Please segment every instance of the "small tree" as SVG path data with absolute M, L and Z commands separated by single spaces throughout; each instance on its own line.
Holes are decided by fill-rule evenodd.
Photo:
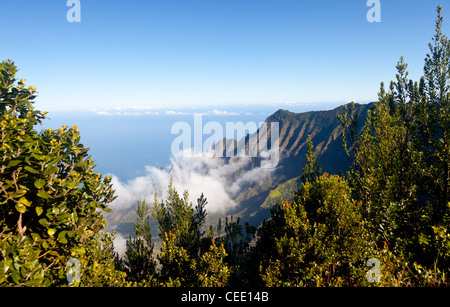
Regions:
M 262 255 L 263 260 L 266 256 L 270 260 L 261 264 L 260 269 L 263 282 L 268 286 L 346 286 L 362 284 L 365 280 L 366 262 L 373 253 L 370 246 L 368 234 L 365 230 L 362 218 L 358 211 L 356 202 L 351 199 L 351 191 L 344 178 L 337 176 L 329 176 L 325 174 L 314 182 L 307 182 L 299 191 L 295 199 L 291 202 L 283 202 L 274 212 L 273 221 L 264 225 L 270 229 L 259 231 L 263 235 L 257 244 L 255 252 L 267 252 L 268 256 Z M 274 237 L 268 236 L 268 231 L 273 231 Z
M 388 92 L 382 83 L 378 100 L 368 114 L 364 129 L 355 146 L 354 162 L 349 173 L 349 180 L 353 190 L 353 195 L 361 204 L 362 213 L 367 227 L 375 236 L 378 248 L 384 245 L 397 257 L 410 264 L 409 271 L 417 273 L 414 283 L 423 284 L 435 284 L 444 283 L 450 261 L 450 239 L 449 233 L 450 198 L 450 42 L 442 32 L 442 9 L 438 5 L 435 36 L 429 45 L 430 51 L 425 60 L 424 75 L 418 83 L 408 79 L 407 65 L 401 57 L 396 67 L 398 72 L 395 81 L 391 81 Z
M 24 79 L 16 80 L 17 67 L 9 60 L 0 64 L 0 244 L 4 249 L 0 255 L 1 283 L 21 285 L 67 285 L 68 259 L 75 258 L 81 262 L 81 272 L 85 271 L 85 266 L 105 264 L 111 260 L 96 258 L 87 259 L 86 255 L 103 249 L 99 234 L 106 224 L 101 211 L 108 212 L 107 204 L 115 198 L 110 179 L 94 172 L 94 163 L 87 148 L 80 143 L 80 134 L 76 126 L 70 128 L 64 126 L 56 130 L 50 129 L 40 132 L 35 127 L 45 119 L 46 114 L 34 109 L 33 104 L 37 94 L 35 86 L 26 87 Z M 101 280 L 101 274 L 86 276 L 81 274 L 81 285 L 93 282 L 89 278 L 95 276 Z
M 227 285 L 230 272 L 228 265 L 223 261 L 227 255 L 223 244 L 217 244 L 213 239 L 207 252 L 203 253 L 200 257 L 195 257 L 189 254 L 184 247 L 178 246 L 175 234 L 171 232 L 165 234 L 165 239 L 162 244 L 162 249 L 159 258 L 161 266 L 160 283 L 162 286 L 175 287 L 223 287 Z
M 156 263 L 155 259 L 153 257 L 153 251 L 154 245 L 152 242 L 152 238 L 150 224 L 148 217 L 149 207 L 145 200 L 142 203 L 138 201 L 136 212 L 137 214 L 137 218 L 134 226 L 135 238 L 129 238 L 126 242 L 126 247 L 124 263 L 124 269 L 127 274 L 127 280 L 134 282 L 141 282 L 152 279 L 155 273 Z
M 194 239 L 194 234 L 192 231 L 192 224 L 194 223 L 194 211 L 192 203 L 188 199 L 189 196 L 188 191 L 184 191 L 182 198 L 173 186 L 172 177 L 168 189 L 168 196 L 166 200 L 159 201 L 155 193 L 155 199 L 152 214 L 158 224 L 160 233 L 159 235 L 162 241 L 164 241 L 166 233 L 173 232 L 177 241 L 177 245 L 184 247 L 187 251 L 191 249 Z M 200 221 L 195 221 L 197 224 Z
M 159 226 L 162 245 L 161 253 L 158 258 L 161 265 L 160 276 L 160 283 L 164 286 L 223 286 L 227 284 L 230 273 L 227 265 L 223 260 L 227 256 L 223 244 L 217 243 L 209 236 L 205 236 L 205 232 L 202 228 L 205 222 L 207 201 L 203 194 L 197 200 L 195 209 L 188 199 L 188 191 L 184 192 L 183 198 L 180 198 L 171 180 L 168 190 L 168 196 L 166 200 L 159 201 L 156 195 L 152 214 Z
M 231 270 L 230 281 L 229 280 L 231 286 L 236 286 L 243 285 L 246 281 L 246 270 L 249 269 L 251 270 L 251 266 L 247 266 L 247 256 L 250 244 L 256 233 L 256 227 L 251 226 L 247 221 L 244 226 L 240 223 L 240 218 L 238 217 L 235 221 L 233 215 L 229 218 L 231 219 L 225 218 L 225 222 L 224 233 L 219 233 L 217 241 L 223 243 L 227 255 L 225 260 Z
M 159 235 L 162 241 L 165 239 L 165 234 L 171 232 L 175 235 L 177 242 L 176 244 L 186 249 L 189 254 L 198 257 L 200 253 L 206 251 L 205 247 L 208 242 L 203 242 L 208 239 L 204 237 L 205 231 L 202 229 L 206 219 L 207 214 L 205 208 L 207 201 L 203 194 L 197 200 L 197 204 L 195 208 L 189 200 L 189 191 L 184 191 L 182 199 L 173 186 L 173 180 L 171 179 L 168 189 L 168 196 L 166 200 L 159 201 L 156 194 L 152 214 L 158 224 L 160 233 Z
M 356 145 L 358 134 L 358 129 L 359 117 L 355 110 L 355 102 L 351 102 L 351 103 L 343 106 L 344 114 L 338 116 L 338 120 L 340 121 L 342 128 L 343 128 L 341 132 L 342 146 L 347 155 L 352 167 L 356 166 L 355 165 L 355 155 Z
M 302 165 L 304 166 L 302 167 L 303 173 L 301 176 L 302 183 L 304 184 L 307 182 L 314 182 L 318 178 L 321 176 L 322 170 L 319 166 L 319 165 L 314 154 L 314 148 L 312 140 L 311 135 L 308 135 L 308 148 L 306 156 L 306 159 L 307 163 Z

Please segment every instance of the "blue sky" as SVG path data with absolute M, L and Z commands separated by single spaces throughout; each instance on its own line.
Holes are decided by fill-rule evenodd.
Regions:
M 365 17 L 369 9 L 365 0 L 326 1 L 308 0 L 131 0 L 124 1 L 81 0 L 81 23 L 69 23 L 66 18 L 67 11 L 66 0 L 0 0 L 2 44 L 0 51 L 0 60 L 13 59 L 20 70 L 18 76 L 27 79 L 27 84 L 37 86 L 39 93 L 37 108 L 45 111 L 104 109 L 115 107 L 146 106 L 153 108 L 277 103 L 364 102 L 376 100 L 380 81 L 390 82 L 395 77 L 395 65 L 401 55 L 409 64 L 411 78 L 418 79 L 422 74 L 423 62 L 434 31 L 435 11 L 440 1 L 428 0 L 381 0 L 381 23 L 369 23 Z M 450 5 L 443 3 L 444 15 L 444 32 L 449 34 L 450 20 Z

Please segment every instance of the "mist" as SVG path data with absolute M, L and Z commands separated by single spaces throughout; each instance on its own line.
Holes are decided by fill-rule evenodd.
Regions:
M 187 189 L 189 193 L 189 200 L 195 205 L 202 192 L 208 200 L 206 210 L 211 213 L 225 213 L 237 205 L 233 199 L 246 185 L 263 180 L 272 173 L 275 169 L 259 168 L 250 168 L 252 159 L 248 157 L 234 158 L 228 164 L 224 158 L 206 157 L 194 157 L 188 154 L 171 157 L 169 166 L 165 168 L 158 168 L 151 166 L 145 166 L 145 174 L 123 183 L 116 175 L 111 175 L 113 187 L 116 192 L 117 199 L 110 204 L 110 208 L 117 211 L 126 210 L 136 206 L 137 202 L 145 199 L 152 205 L 156 192 L 159 199 L 165 199 L 167 195 L 167 189 L 172 178 L 174 187 L 181 195 Z

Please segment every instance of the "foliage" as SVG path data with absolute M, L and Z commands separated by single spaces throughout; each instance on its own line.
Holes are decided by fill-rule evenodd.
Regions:
M 115 233 L 100 232 L 91 239 L 87 240 L 84 245 L 85 250 L 85 254 L 79 258 L 81 270 L 80 275 L 80 283 L 74 286 L 91 287 L 124 287 L 132 285 L 124 279 L 126 274 L 117 269 L 115 262 L 115 255 L 113 242 Z
M 226 254 L 225 261 L 230 268 L 230 277 L 228 282 L 230 286 L 240 286 L 245 285 L 246 274 L 245 270 L 247 269 L 246 263 L 248 260 L 248 253 L 250 244 L 255 237 L 256 227 L 252 226 L 247 222 L 243 225 L 241 225 L 239 216 L 235 221 L 232 215 L 229 220 L 226 216 L 225 221 L 224 231 L 222 234 L 222 223 L 219 219 L 218 234 L 217 241 L 221 243 L 225 248 Z
M 368 114 L 365 128 L 358 142 L 355 157 L 355 165 L 350 174 L 350 181 L 354 191 L 355 198 L 361 201 L 364 216 L 370 229 L 377 234 L 378 245 L 382 245 L 386 241 L 393 250 L 402 250 L 406 248 L 416 239 L 406 239 L 407 234 L 417 233 L 414 229 L 420 222 L 422 208 L 418 206 L 416 197 L 420 175 L 422 155 L 414 146 L 411 128 L 407 126 L 411 119 L 411 114 L 405 115 L 410 118 L 406 121 L 402 120 L 400 114 L 406 106 L 396 100 L 397 91 L 393 90 L 389 93 L 384 93 L 382 88 L 380 95 L 380 100 Z M 404 63 L 400 61 L 398 67 L 403 75 Z M 398 104 L 398 108 L 392 108 L 392 102 Z M 401 83 L 396 83 L 397 87 L 401 88 Z
M 206 212 L 205 208 L 207 201 L 203 194 L 197 200 L 196 208 L 189 202 L 187 190 L 181 199 L 171 180 L 168 190 L 168 198 L 159 202 L 156 195 L 152 214 L 158 224 L 162 241 L 161 253 L 158 257 L 161 268 L 159 274 L 159 283 L 163 286 L 182 286 L 186 287 L 205 286 L 223 286 L 227 284 L 230 271 L 223 259 L 227 256 L 223 243 L 217 243 L 202 230 L 206 217 Z
M 450 76 L 449 71 L 450 43 L 441 30 L 443 21 L 441 6 L 437 10 L 436 33 L 430 46 L 430 53 L 426 56 L 424 70 L 425 76 L 417 82 L 408 79 L 407 65 L 402 57 L 398 63 L 396 80 L 391 82 L 387 93 L 382 83 L 379 95 L 379 100 L 368 114 L 363 132 L 357 141 L 353 165 L 348 175 L 355 199 L 361 202 L 364 219 L 369 229 L 375 236 L 377 246 L 387 245 L 394 256 L 412 264 L 407 268 L 412 275 L 408 282 L 413 285 L 444 285 L 450 263 L 449 252 L 450 246 L 448 237 L 450 209 L 450 188 L 449 184 L 450 168 L 449 134 L 450 130 Z
M 167 286 L 179 286 L 192 285 L 195 281 L 195 271 L 196 263 L 194 259 L 192 259 L 184 247 L 178 245 L 176 235 L 171 232 L 165 233 L 165 237 L 162 246 L 161 253 L 158 258 L 161 265 L 160 280 Z
M 371 248 L 361 215 L 358 212 L 356 202 L 351 199 L 351 192 L 345 180 L 337 175 L 329 176 L 325 174 L 312 183 L 307 182 L 299 191 L 295 199 L 291 202 L 284 202 L 273 210 L 273 219 L 264 225 L 260 233 L 261 237 L 254 251 L 263 257 L 260 266 L 263 283 L 268 286 L 333 286 L 354 285 L 364 280 L 365 266 L 365 261 L 370 258 Z M 277 235 L 273 237 L 269 234 L 272 230 Z
M 307 183 L 308 182 L 314 182 L 321 175 L 322 171 L 322 169 L 320 168 L 315 156 L 313 152 L 314 148 L 311 136 L 310 134 L 308 137 L 308 148 L 306 156 L 306 164 L 303 165 L 303 173 L 301 176 L 301 180 L 303 184 Z
M 90 273 L 86 275 L 94 278 L 88 282 L 81 281 L 81 284 L 94 283 L 103 278 L 101 273 L 110 263 L 104 258 L 101 239 L 99 234 L 106 224 L 101 211 L 108 211 L 107 204 L 114 199 L 110 178 L 94 172 L 94 163 L 85 147 L 80 142 L 80 134 L 76 126 L 70 128 L 63 126 L 57 130 L 49 129 L 38 133 L 35 127 L 45 119 L 46 114 L 34 109 L 33 104 L 36 97 L 36 88 L 32 86 L 26 88 L 24 79 L 16 80 L 17 66 L 10 60 L 0 63 L 0 241 L 2 245 L 0 263 L 3 268 L 1 277 L 2 283 L 20 285 L 47 285 L 58 286 L 67 285 L 66 273 L 68 269 L 66 265 L 69 259 L 78 258 L 81 264 L 81 269 Z M 93 256 L 87 260 L 87 255 Z
M 228 266 L 224 263 L 224 259 L 227 255 L 224 248 L 223 244 L 217 245 L 213 239 L 208 251 L 203 254 L 200 258 L 194 258 L 182 247 L 176 245 L 176 236 L 171 232 L 165 234 L 165 239 L 163 242 L 163 247 L 159 258 L 162 266 L 161 273 L 161 285 L 171 287 L 175 286 L 192 287 L 222 287 L 227 285 L 228 279 L 230 272 Z
M 358 122 L 359 117 L 355 110 L 355 104 L 356 103 L 352 102 L 348 105 L 344 105 L 344 114 L 337 116 L 343 128 L 341 133 L 342 145 L 347 155 L 352 159 L 354 158 L 354 152 L 356 140 L 357 140 Z
M 223 244 L 219 245 L 213 240 L 208 252 L 201 256 L 197 271 L 198 281 L 199 281 L 198 286 L 205 287 L 222 287 L 227 285 L 229 280 L 230 272 L 229 266 L 227 264 L 224 260 L 227 255 Z
M 0 284 L 3 286 L 49 286 L 52 280 L 50 278 L 46 278 L 45 271 L 52 267 L 45 266 L 39 262 L 39 257 L 42 252 L 38 244 L 34 242 L 25 236 L 8 233 L 2 235 L 0 243 L 1 258 L 0 267 L 0 271 L 3 275 L 0 275 Z
M 129 238 L 126 242 L 126 249 L 123 264 L 123 269 L 127 275 L 127 279 L 132 282 L 143 282 L 147 280 L 151 280 L 155 274 L 156 264 L 153 254 L 154 243 L 152 243 L 152 238 L 149 219 L 148 220 L 149 207 L 145 200 L 142 203 L 138 201 L 136 212 L 137 216 L 136 222 L 134 227 L 135 237 L 133 238 Z
M 159 201 L 156 194 L 152 214 L 158 224 L 161 240 L 165 240 L 165 233 L 173 232 L 177 241 L 177 245 L 184 247 L 190 254 L 198 254 L 205 250 L 202 241 L 204 234 L 201 227 L 205 224 L 206 214 L 205 208 L 207 201 L 203 195 L 198 199 L 195 209 L 189 199 L 189 192 L 185 190 L 182 198 L 173 186 L 173 180 L 171 179 L 168 189 L 168 196 L 166 200 Z

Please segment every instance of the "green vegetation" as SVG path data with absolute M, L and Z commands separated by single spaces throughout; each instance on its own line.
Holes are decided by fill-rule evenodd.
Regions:
M 286 202 L 272 209 L 272 219 L 262 227 L 260 231 L 261 237 L 253 252 L 259 256 L 262 284 L 269 286 L 341 286 L 362 285 L 365 278 L 365 260 L 372 258 L 369 240 L 362 217 L 359 213 L 356 202 L 351 197 L 351 190 L 346 183 L 345 179 L 336 175 L 332 176 L 325 175 L 310 182 L 306 182 L 292 202 Z M 273 237 L 272 231 L 280 235 Z
M 170 182 L 166 199 L 155 198 L 151 208 L 145 200 L 137 204 L 134 236 L 127 240 L 124 257 L 120 258 L 114 251 L 113 243 L 114 233 L 103 232 L 106 222 L 101 212 L 108 212 L 108 204 L 115 198 L 110 178 L 94 173 L 94 164 L 83 144 L 76 126 L 38 132 L 36 128 L 45 118 L 46 114 L 34 109 L 35 87 L 25 87 L 25 80 L 15 80 L 17 69 L 11 60 L 0 64 L 0 78 L 0 286 L 171 286 L 194 287 L 259 286 L 449 286 L 450 267 L 450 42 L 442 32 L 442 9 L 437 8 L 436 32 L 425 60 L 424 75 L 418 82 L 408 79 L 407 65 L 402 57 L 397 65 L 398 74 L 387 90 L 382 82 L 378 101 L 370 106 L 366 116 L 361 116 L 362 111 L 353 102 L 341 109 L 345 112 L 334 118 L 341 126 L 327 132 L 334 136 L 341 133 L 341 141 L 348 169 L 341 169 L 339 175 L 323 174 L 317 154 L 332 143 L 318 145 L 322 148 L 315 151 L 312 134 L 308 136 L 307 149 L 301 174 L 297 164 L 297 174 L 264 196 L 261 205 L 271 205 L 269 218 L 256 228 L 235 217 L 220 219 L 216 227 L 206 225 L 206 198 L 201 194 L 195 206 L 189 201 L 187 190 L 181 195 Z M 162 246 L 159 252 L 154 251 L 151 227 L 158 227 Z M 291 112 L 279 111 L 271 119 L 288 115 L 291 121 L 297 120 Z M 305 130 L 297 124 L 292 133 L 303 134 Z M 299 137 L 291 136 L 292 145 L 298 143 Z M 156 225 L 150 225 L 150 216 L 154 218 Z
M 0 178 L 0 284 L 11 285 L 61 286 L 67 284 L 68 259 L 77 258 L 82 267 L 80 285 L 116 285 L 115 277 L 122 274 L 113 270 L 115 264 L 107 258 L 107 247 L 111 242 L 111 237 L 100 233 L 106 224 L 101 211 L 107 211 L 107 204 L 114 199 L 110 178 L 94 173 L 94 161 L 89 157 L 87 148 L 80 144 L 80 134 L 76 127 L 63 127 L 57 130 L 51 129 L 38 133 L 35 127 L 45 119 L 45 113 L 35 110 L 33 106 L 36 90 L 33 86 L 26 88 L 24 80 L 16 81 L 17 68 L 11 60 L 0 64 L 0 127 L 1 133 L 0 153 L 1 157 Z

